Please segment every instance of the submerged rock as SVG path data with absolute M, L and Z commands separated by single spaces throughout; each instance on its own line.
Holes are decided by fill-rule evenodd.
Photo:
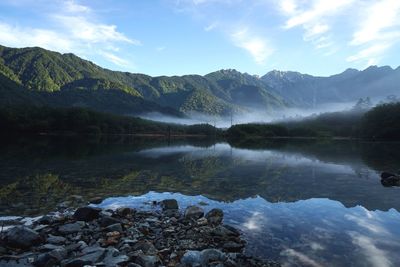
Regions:
M 167 210 L 178 210 L 179 208 L 177 201 L 174 199 L 165 199 L 160 202 L 161 206 L 164 211 Z

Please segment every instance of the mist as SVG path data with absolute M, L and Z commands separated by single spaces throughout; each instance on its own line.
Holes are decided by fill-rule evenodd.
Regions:
M 318 105 L 314 108 L 290 108 L 274 111 L 264 111 L 259 109 L 255 109 L 245 112 L 232 114 L 232 116 L 226 116 L 212 115 L 196 112 L 192 112 L 185 118 L 179 118 L 156 112 L 153 112 L 140 115 L 141 118 L 159 122 L 188 125 L 199 124 L 209 124 L 221 128 L 228 128 L 232 125 L 250 123 L 267 123 L 291 120 L 298 120 L 313 115 L 317 115 L 322 113 L 331 112 L 344 111 L 352 109 L 355 103 L 353 102 L 340 103 L 331 103 Z

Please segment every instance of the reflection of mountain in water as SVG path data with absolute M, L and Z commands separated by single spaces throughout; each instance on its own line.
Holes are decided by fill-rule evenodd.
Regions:
M 386 210 L 392 208 L 400 209 L 397 199 L 399 189 L 382 187 L 376 172 L 384 168 L 390 170 L 399 160 L 393 151 L 397 151 L 396 145 L 368 144 L 347 141 L 317 142 L 287 142 L 236 144 L 237 149 L 223 143 L 210 146 L 209 142 L 196 141 L 196 144 L 189 145 L 185 142 L 169 144 L 162 140 L 149 143 L 138 140 L 131 142 L 107 143 L 50 142 L 46 140 L 39 142 L 26 142 L 22 145 L 10 146 L 0 152 L 0 183 L 5 190 L 0 190 L 0 203 L 5 206 L 19 202 L 35 210 L 35 205 L 47 205 L 40 201 L 45 182 L 44 175 L 51 173 L 58 182 L 51 182 L 50 187 L 55 192 L 54 196 L 77 194 L 85 196 L 101 196 L 134 194 L 138 195 L 151 191 L 166 192 L 164 191 L 179 192 L 189 195 L 204 195 L 214 200 L 232 201 L 258 195 L 271 202 L 291 202 L 304 199 L 317 198 L 327 198 L 340 201 L 346 206 L 362 205 L 370 210 Z M 55 205 L 55 201 L 45 201 L 50 209 Z M 385 160 L 385 155 L 390 156 L 390 160 Z M 380 158 L 373 151 L 379 151 Z

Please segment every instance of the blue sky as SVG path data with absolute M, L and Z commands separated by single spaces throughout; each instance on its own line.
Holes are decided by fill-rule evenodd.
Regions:
M 143 73 L 156 76 L 162 75 L 204 74 L 220 69 L 233 68 L 243 72 L 262 75 L 273 69 L 284 70 L 292 70 L 315 75 L 329 75 L 341 72 L 347 68 L 363 69 L 370 65 L 389 65 L 395 68 L 400 65 L 400 0 L 190 0 L 1 0 L 0 5 L 0 44 L 13 47 L 38 46 L 63 53 L 71 52 L 109 69 Z

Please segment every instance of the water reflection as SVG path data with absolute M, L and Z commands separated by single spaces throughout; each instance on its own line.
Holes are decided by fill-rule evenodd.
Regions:
M 242 230 L 248 241 L 248 252 L 255 255 L 273 258 L 282 262 L 283 266 L 398 266 L 400 262 L 400 256 L 397 252 L 400 248 L 400 215 L 394 208 L 386 212 L 378 211 L 369 211 L 363 207 L 359 206 L 347 208 L 337 201 L 326 199 L 314 199 L 302 200 L 290 203 L 271 203 L 260 197 L 238 200 L 230 203 L 214 201 L 202 196 L 188 196 L 177 193 L 159 193 L 151 192 L 139 197 L 118 197 L 106 199 L 100 206 L 104 208 L 116 208 L 120 206 L 126 206 L 146 208 L 154 208 L 148 204 L 151 200 L 161 200 L 167 198 L 176 198 L 183 209 L 187 206 L 204 202 L 208 204 L 204 209 L 209 210 L 215 207 L 225 210 L 225 222 L 238 227 Z
M 204 195 L 211 199 L 223 201 L 233 201 L 259 195 L 270 202 L 290 202 L 313 198 L 327 198 L 339 201 L 347 207 L 361 205 L 369 210 L 386 210 L 393 208 L 400 210 L 398 199 L 399 188 L 385 188 L 380 184 L 379 171 L 396 169 L 400 165 L 398 149 L 397 144 L 367 144 L 347 141 L 335 142 L 269 142 L 258 144 L 247 144 L 250 148 L 235 144 L 219 143 L 213 144 L 208 141 L 197 140 L 190 142 L 180 140 L 169 145 L 165 140 L 125 140 L 100 142 L 93 142 L 70 140 L 50 140 L 46 138 L 34 142 L 26 140 L 16 144 L 0 146 L 0 214 L 31 214 L 53 209 L 62 197 L 75 194 L 86 197 L 120 195 L 141 195 L 150 191 L 165 192 L 178 192 L 190 195 Z M 381 157 L 372 157 L 377 155 L 368 149 L 377 150 Z M 386 160 L 385 154 L 391 159 Z

